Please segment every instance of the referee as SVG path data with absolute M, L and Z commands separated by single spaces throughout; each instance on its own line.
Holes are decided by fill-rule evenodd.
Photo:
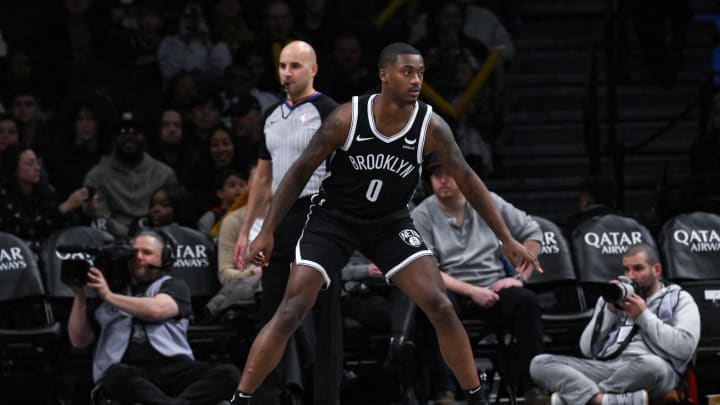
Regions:
M 302 153 L 323 121 L 338 105 L 334 100 L 314 89 L 314 79 L 318 70 L 316 53 L 310 44 L 302 41 L 292 41 L 281 50 L 279 61 L 279 77 L 286 95 L 285 100 L 269 108 L 265 115 L 258 163 L 250 182 L 250 190 L 245 219 L 240 230 L 234 253 L 236 265 L 241 269 L 245 267 L 243 256 L 247 248 L 249 232 L 255 220 L 264 217 L 273 196 L 286 172 Z M 339 405 L 339 388 L 342 371 L 342 327 L 339 303 L 340 283 L 335 283 L 327 290 L 321 291 L 313 311 L 313 318 L 317 343 L 314 368 L 314 405 Z M 278 307 L 284 295 L 296 244 L 305 222 L 312 195 L 318 193 L 321 182 L 326 173 L 326 165 L 322 164 L 318 167 L 294 204 L 274 233 L 276 243 L 269 266 L 265 268 L 261 279 L 263 292 L 260 308 L 261 326 L 268 322 Z M 277 368 L 265 381 L 256 394 L 256 400 L 264 404 L 281 404 L 284 381 Z

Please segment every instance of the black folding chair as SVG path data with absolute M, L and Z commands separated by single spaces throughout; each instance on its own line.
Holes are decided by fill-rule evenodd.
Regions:
M 0 232 L 0 319 L 0 389 L 3 399 L 16 404 L 50 404 L 54 400 L 56 376 L 58 365 L 56 353 L 61 334 L 60 324 L 54 320 L 48 303 L 46 299 L 39 268 L 32 252 L 23 241 L 11 234 Z
M 655 241 L 649 230 L 632 218 L 619 216 L 614 214 L 609 214 L 592 218 L 582 223 L 572 231 L 571 240 L 576 267 L 586 300 L 587 308 L 592 308 L 600 295 L 600 288 L 610 281 L 623 274 L 622 257 L 630 245 L 642 242 L 656 247 Z
M 577 353 L 579 336 L 592 315 L 592 308 L 587 308 L 582 289 L 578 281 L 573 263 L 569 245 L 558 225 L 542 217 L 533 216 L 534 220 L 540 225 L 543 235 L 541 250 L 538 259 L 543 269 L 543 273 L 536 272 L 526 281 L 525 286 L 536 293 L 541 306 L 544 331 L 546 339 L 545 346 L 547 351 L 551 353 L 564 353 L 568 354 Z
M 679 215 L 667 221 L 661 230 L 659 237 L 665 278 L 679 284 L 692 295 L 699 309 L 701 320 L 701 336 L 696 355 L 695 371 L 703 377 L 698 379 L 703 390 L 709 393 L 720 384 L 720 379 L 715 371 L 717 366 L 717 359 L 720 352 L 720 215 L 698 212 Z

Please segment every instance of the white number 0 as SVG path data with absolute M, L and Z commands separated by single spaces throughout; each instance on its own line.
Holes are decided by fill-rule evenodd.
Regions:
M 370 183 L 367 190 L 366 194 L 366 198 L 371 202 L 375 202 L 379 196 L 383 183 L 382 181 L 377 179 L 373 179 Z

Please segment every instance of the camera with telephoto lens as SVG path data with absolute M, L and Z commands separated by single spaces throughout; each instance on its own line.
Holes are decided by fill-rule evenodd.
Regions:
M 619 276 L 618 279 L 619 283 L 609 283 L 601 287 L 601 295 L 606 302 L 612 303 L 616 303 L 628 297 L 633 294 L 636 294 L 645 299 L 646 292 L 644 287 L 624 276 Z
M 71 287 L 82 287 L 88 283 L 88 270 L 94 266 L 101 271 L 111 289 L 126 285 L 129 281 L 128 260 L 134 256 L 135 250 L 128 243 L 116 241 L 100 246 L 71 245 L 57 246 L 57 255 L 62 259 L 61 268 L 61 281 Z

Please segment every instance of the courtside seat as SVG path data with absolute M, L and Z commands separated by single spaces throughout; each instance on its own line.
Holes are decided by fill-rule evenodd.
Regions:
M 53 402 L 58 363 L 56 354 L 61 337 L 60 324 L 55 321 L 45 296 L 45 291 L 38 266 L 33 253 L 23 241 L 11 234 L 0 232 L 0 319 L 0 392 L 4 402 L 7 398 L 14 404 L 49 404 Z
M 538 258 L 544 273 L 533 272 L 532 276 L 526 281 L 525 286 L 536 293 L 541 306 L 544 331 L 546 338 L 545 346 L 547 351 L 551 353 L 576 353 L 578 349 L 577 342 L 582 331 L 592 315 L 592 308 L 587 308 L 582 290 L 577 279 L 569 245 L 558 226 L 547 219 L 533 215 L 534 220 L 540 225 L 543 235 L 540 254 Z
M 572 231 L 571 240 L 576 269 L 585 295 L 587 308 L 593 308 L 596 301 L 599 296 L 598 288 L 603 285 L 623 274 L 622 257 L 630 245 L 638 243 L 646 243 L 656 247 L 656 242 L 648 229 L 632 218 L 619 216 L 614 214 L 592 217 L 582 223 Z
M 678 283 L 692 295 L 699 309 L 701 320 L 701 334 L 696 356 L 694 371 L 699 375 L 698 382 L 700 391 L 707 393 L 715 392 L 720 383 L 720 378 L 717 373 L 717 361 L 720 350 L 720 216 L 712 213 L 698 212 L 679 215 L 667 221 L 662 227 L 659 238 L 663 258 L 664 274 L 668 280 Z

